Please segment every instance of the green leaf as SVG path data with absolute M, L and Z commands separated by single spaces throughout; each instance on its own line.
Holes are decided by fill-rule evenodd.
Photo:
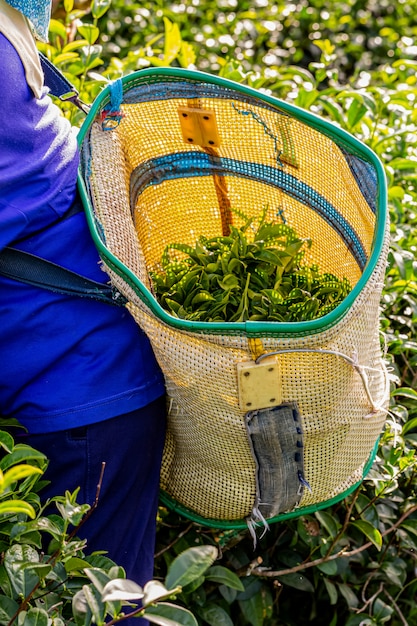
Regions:
M 320 94 L 319 100 L 322 107 L 324 111 L 328 113 L 330 118 L 341 125 L 343 121 L 343 113 L 342 109 L 338 105 L 338 104 L 326 97 L 325 92 L 319 92 Z
M 232 604 L 235 600 L 238 594 L 237 590 L 221 585 L 219 588 L 219 592 L 224 599 L 228 604 Z
M 405 192 L 404 188 L 398 185 L 396 186 L 391 186 L 388 191 L 388 198 L 389 200 L 398 199 L 402 200 L 404 198 Z
M 311 89 L 310 91 L 300 89 L 297 96 L 295 103 L 299 106 L 308 109 L 315 103 L 318 97 L 319 92 L 315 89 Z
M 39 579 L 43 580 L 44 579 L 45 579 L 52 570 L 52 566 L 51 564 L 43 563 L 31 563 L 30 566 L 31 571 L 37 575 Z
M 347 119 L 348 119 L 349 126 L 352 130 L 356 126 L 366 113 L 368 108 L 362 103 L 355 99 L 352 102 L 350 106 L 349 106 Z
M 70 494 L 67 492 L 63 503 L 61 498 L 56 498 L 55 500 L 57 509 L 62 517 L 65 521 L 69 521 L 73 526 L 77 526 L 91 507 L 87 504 L 82 505 L 77 503 L 74 494 Z
M 102 624 L 104 619 L 105 613 L 105 606 L 100 593 L 93 585 L 84 585 L 83 589 L 87 603 L 91 611 L 94 623 L 98 624 Z
M 407 519 L 402 522 L 401 527 L 405 529 L 412 534 L 417 536 L 417 520 L 409 519 Z
M 394 612 L 394 607 L 391 606 L 385 603 L 381 598 L 377 597 L 373 606 L 373 612 L 377 620 L 381 623 L 388 623 L 391 619 Z
M 70 573 L 70 572 L 74 573 L 75 572 L 80 572 L 87 568 L 91 568 L 91 565 L 85 560 L 78 557 L 72 557 L 64 562 L 66 572 Z M 93 579 L 89 576 L 90 580 Z M 108 581 L 108 576 L 106 581 Z
M 3 481 L 1 485 L 4 490 L 17 481 L 32 475 L 37 474 L 43 474 L 43 470 L 37 467 L 30 465 L 24 464 L 26 465 L 21 464 L 13 467 L 6 471 L 3 476 Z
M 10 619 L 17 611 L 19 607 L 18 603 L 14 600 L 6 595 L 0 594 L 0 624 L 5 624 L 9 623 Z
M 108 582 L 103 589 L 102 596 L 103 601 L 107 602 L 109 601 L 138 600 L 144 597 L 143 588 L 133 581 L 124 579 L 115 579 Z
M 244 587 L 239 577 L 233 572 L 225 567 L 219 565 L 217 566 L 213 566 L 208 569 L 204 577 L 208 580 L 222 584 L 231 588 L 239 591 L 243 591 Z
M 1 459 L 0 464 L 0 468 L 4 471 L 10 467 L 17 464 L 30 461 L 34 461 L 43 468 L 47 462 L 47 457 L 40 452 L 24 444 L 17 444 L 14 448 L 12 453 L 7 455 Z
M 330 626 L 337 626 L 338 622 L 337 612 L 336 610 L 331 621 L 329 625 Z
M 55 524 L 51 518 L 47 517 L 40 517 L 31 523 L 31 527 L 40 531 L 49 533 L 51 536 L 58 540 L 61 538 L 62 532 L 61 528 Z
M 176 59 L 181 49 L 182 40 L 178 24 L 171 22 L 168 18 L 164 17 L 165 33 L 164 58 L 164 62 L 166 65 L 170 65 L 172 61 Z
M 100 18 L 107 12 L 111 5 L 112 0 L 93 0 L 91 7 L 92 16 L 96 19 Z
M 291 587 L 304 591 L 311 593 L 314 593 L 314 587 L 308 578 L 306 578 L 303 574 L 299 573 L 291 573 L 280 576 L 280 582 Z
M 406 562 L 400 559 L 395 559 L 394 563 L 389 561 L 383 565 L 383 570 L 390 585 L 394 585 L 400 588 L 404 586 L 406 579 L 407 575 L 406 570 Z
M 54 63 L 56 66 L 60 66 L 78 59 L 79 58 L 77 53 L 75 52 L 67 52 L 57 55 L 54 59 Z
M 169 591 L 160 581 L 152 580 L 145 584 L 144 591 L 144 595 L 142 601 L 142 605 L 145 606 L 159 601 L 163 599 L 169 598 L 172 594 L 172 591 Z
M 202 290 L 197 293 L 192 300 L 191 304 L 194 305 L 200 304 L 209 301 L 214 301 L 215 299 L 209 292 L 205 291 Z
M 211 626 L 234 626 L 233 622 L 227 612 L 221 607 L 213 603 L 209 603 L 199 609 L 198 614 L 201 618 Z
M 417 160 L 408 158 L 401 157 L 397 157 L 390 161 L 390 166 L 396 170 L 413 170 L 417 169 Z
M 0 447 L 4 449 L 7 453 L 11 453 L 12 452 L 14 443 L 13 438 L 10 434 L 4 431 L 0 431 Z
M 180 52 L 178 56 L 178 60 L 182 68 L 187 68 L 195 63 L 196 58 L 196 54 L 193 45 L 187 42 L 181 41 L 181 47 Z
M 415 418 L 410 419 L 403 425 L 402 430 L 402 434 L 405 435 L 410 431 L 413 430 L 417 428 L 417 417 L 413 417 Z
M 105 585 L 112 579 L 111 572 L 107 573 L 101 569 L 97 567 L 93 567 L 87 563 L 87 567 L 84 571 L 85 575 L 90 579 L 95 588 L 101 596 L 101 599 L 104 601 L 102 596 Z M 106 608 L 107 612 L 114 615 L 120 612 L 122 604 L 119 600 L 114 602 L 108 601 Z M 119 574 L 118 570 L 116 574 Z M 79 561 L 81 559 L 76 559 Z
M 73 615 L 75 619 L 77 626 L 90 626 L 92 614 L 89 606 L 83 588 L 74 595 L 72 602 L 72 607 Z
M 320 523 L 320 525 L 324 527 L 327 531 L 330 537 L 332 538 L 336 537 L 339 529 L 339 526 L 335 519 L 333 515 L 325 511 L 318 511 L 314 514 Z
M 321 563 L 317 565 L 317 568 L 325 574 L 331 576 L 336 575 L 338 570 L 338 566 L 336 560 L 331 560 L 333 561 L 329 561 Z
M 15 544 L 8 549 L 4 557 L 4 565 L 14 591 L 17 596 L 26 597 L 38 583 L 39 579 L 31 567 L 32 564 L 39 564 L 39 556 L 38 552 L 28 545 Z
M 192 613 L 186 609 L 169 603 L 159 603 L 156 607 L 151 606 L 146 608 L 144 617 L 145 617 L 152 623 L 157 624 L 160 626 L 198 626 L 198 623 Z
M 66 41 L 67 39 L 67 32 L 64 24 L 61 22 L 57 20 L 53 19 L 51 19 L 49 25 L 49 32 L 59 37 L 62 41 Z
M 262 588 L 260 592 L 245 600 L 239 600 L 239 605 L 246 620 L 251 626 L 264 626 L 265 618 L 271 616 L 272 610 L 272 598 L 265 588 Z
M 345 626 L 377 626 L 377 624 L 373 619 L 369 617 L 370 616 L 366 617 L 362 614 L 358 614 L 360 615 L 351 615 L 347 621 Z
M 354 609 L 358 607 L 359 605 L 359 600 L 358 598 L 353 591 L 348 585 L 343 583 L 344 584 L 340 584 L 336 585 L 338 586 L 340 592 L 345 599 L 350 609 Z
M 99 38 L 100 32 L 99 28 L 92 24 L 88 24 L 84 23 L 78 26 L 77 30 L 82 37 L 87 41 L 89 45 L 93 45 L 97 40 Z
M 336 605 L 338 597 L 337 589 L 335 585 L 327 578 L 323 578 L 324 582 L 327 592 L 329 596 L 331 606 L 332 605 Z
M 203 574 L 218 556 L 218 551 L 216 547 L 207 545 L 189 548 L 176 557 L 170 566 L 166 577 L 165 584 L 168 589 L 173 589 L 179 586 L 184 587 Z
M 370 541 L 374 544 L 376 548 L 380 551 L 382 547 L 382 537 L 380 531 L 373 526 L 370 522 L 363 520 L 358 520 L 350 523 L 355 527 L 358 528 L 367 538 Z
M 0 503 L 0 515 L 24 514 L 33 519 L 36 517 L 35 509 L 28 503 L 24 501 L 11 499 Z
M 182 588 L 185 594 L 187 595 L 191 594 L 204 584 L 205 580 L 205 576 L 201 575 L 183 588 Z
M 314 43 L 322 52 L 323 54 L 327 56 L 331 56 L 334 52 L 335 48 L 334 44 L 328 39 L 321 39 L 319 40 L 315 40 Z
M 62 48 L 62 53 L 65 54 L 68 52 L 72 52 L 73 50 L 77 50 L 86 46 L 89 43 L 84 39 L 77 39 L 73 41 L 72 41 L 65 45 L 63 49 Z M 56 62 L 56 57 L 54 60 L 55 64 Z
M 379 527 L 379 521 L 378 508 L 368 496 L 363 493 L 359 493 L 355 505 L 355 509 L 359 514 L 361 519 L 365 520 L 369 522 L 375 527 Z
M 245 590 L 246 591 L 240 592 L 237 594 L 238 600 L 246 600 L 262 592 L 263 585 L 260 579 L 256 577 L 249 577 L 242 580 Z
M 406 387 L 402 387 L 395 390 L 391 393 L 391 397 L 404 397 L 409 398 L 415 400 L 417 400 L 417 391 L 411 388 Z
M 0 566 L 0 588 L 2 592 L 3 593 L 9 597 L 14 597 L 14 593 L 12 587 L 6 568 L 5 568 L 4 564 Z M 2 596 L 0 593 L 0 598 L 2 598 Z
M 31 608 L 25 613 L 24 624 L 26 626 L 48 626 L 48 616 L 47 612 L 43 609 L 39 608 Z

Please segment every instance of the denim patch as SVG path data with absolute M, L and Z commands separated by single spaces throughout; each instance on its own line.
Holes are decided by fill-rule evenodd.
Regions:
M 278 406 L 249 412 L 246 415 L 246 426 L 252 450 L 257 465 L 257 489 L 256 500 L 254 509 L 255 517 L 267 519 L 292 509 L 298 505 L 302 497 L 305 487 L 310 488 L 304 477 L 303 433 L 300 415 L 295 403 L 287 403 Z

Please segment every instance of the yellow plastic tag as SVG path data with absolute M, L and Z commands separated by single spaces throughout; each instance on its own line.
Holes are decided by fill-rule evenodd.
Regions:
M 220 138 L 218 132 L 215 112 L 212 110 L 194 107 L 180 106 L 178 110 L 183 138 L 186 143 L 196 145 L 215 148 L 220 146 Z
M 246 411 L 254 410 L 278 405 L 282 403 L 281 373 L 277 360 L 268 360 L 268 362 L 257 364 L 253 361 L 241 362 L 237 365 L 239 404 L 241 410 Z

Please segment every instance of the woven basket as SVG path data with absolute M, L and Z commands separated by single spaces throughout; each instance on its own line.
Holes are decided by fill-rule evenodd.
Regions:
M 112 283 L 127 297 L 131 313 L 149 337 L 165 378 L 168 397 L 168 429 L 161 476 L 162 499 L 196 521 L 218 527 L 241 527 L 249 521 L 277 520 L 316 510 L 342 498 L 358 485 L 371 465 L 385 418 L 388 400 L 388 386 L 379 337 L 379 306 L 389 244 L 385 179 L 381 165 L 374 153 L 346 132 L 305 111 L 241 85 L 198 72 L 159 68 L 136 72 L 107 87 L 96 100 L 79 136 L 81 152 L 80 187 L 92 234 Z M 243 225 L 231 208 L 253 217 L 268 206 L 267 222 L 284 220 L 301 236 L 313 240 L 305 260 L 319 265 L 320 269 L 348 279 L 354 288 L 337 308 L 319 319 L 294 323 L 262 322 L 211 323 L 180 320 L 164 311 L 153 296 L 149 273 L 157 266 L 167 243 L 180 242 L 194 246 L 199 235 L 220 236 L 228 223 Z

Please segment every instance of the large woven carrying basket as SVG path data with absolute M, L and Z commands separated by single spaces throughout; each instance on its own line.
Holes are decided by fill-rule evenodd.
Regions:
M 107 87 L 98 97 L 80 133 L 81 162 L 80 187 L 93 237 L 113 284 L 127 297 L 132 315 L 149 337 L 166 380 L 168 399 L 168 428 L 161 477 L 161 498 L 193 520 L 219 527 L 242 527 L 246 522 L 283 519 L 322 508 L 345 496 L 360 483 L 372 463 L 388 404 L 388 386 L 379 333 L 379 306 L 388 250 L 385 178 L 379 161 L 372 151 L 344 131 L 301 109 L 233 82 L 194 71 L 158 68 L 136 72 Z M 353 289 L 340 305 L 319 319 L 299 322 L 195 322 L 174 317 L 161 308 L 153 294 L 149 273 L 157 267 L 166 245 L 175 241 L 193 245 L 201 234 L 210 237 L 223 234 L 227 218 L 242 227 L 239 212 L 254 218 L 266 206 L 270 222 L 284 220 L 302 237 L 313 240 L 306 260 L 350 283 Z

